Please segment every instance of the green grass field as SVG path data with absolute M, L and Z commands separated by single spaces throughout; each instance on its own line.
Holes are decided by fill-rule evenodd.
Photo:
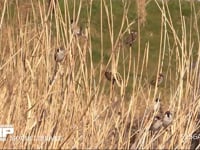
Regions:
M 124 24 L 123 31 L 127 29 L 134 29 L 136 30 L 140 29 L 140 37 L 134 44 L 131 48 L 132 58 L 132 62 L 133 62 L 140 66 L 142 65 L 145 48 L 149 45 L 148 49 L 149 53 L 148 58 L 148 63 L 142 75 L 143 82 L 147 82 L 152 79 L 150 78 L 157 73 L 157 68 L 159 60 L 159 53 L 160 49 L 164 56 L 162 62 L 162 67 L 163 73 L 168 76 L 169 70 L 172 70 L 172 73 L 175 73 L 175 69 L 177 69 L 176 58 L 176 49 L 174 37 L 172 30 L 167 22 L 165 28 L 162 22 L 162 16 L 161 11 L 158 6 L 158 4 L 162 7 L 161 3 L 157 4 L 153 1 L 149 2 L 146 7 L 147 15 L 145 26 L 138 27 L 137 16 L 137 9 L 135 1 L 127 1 L 129 10 L 128 9 L 127 19 Z M 197 60 L 198 48 L 199 44 L 198 43 L 195 25 L 194 22 L 195 19 L 199 20 L 197 16 L 200 5 L 197 1 L 193 4 L 186 1 L 181 1 L 181 6 L 179 6 L 179 1 L 178 0 L 174 1 L 168 1 L 168 9 L 165 5 L 166 11 L 167 19 L 171 19 L 171 22 L 175 31 L 176 35 L 180 39 L 183 34 L 182 25 L 182 21 L 180 16 L 184 17 L 185 28 L 188 40 L 189 41 L 191 35 L 192 40 L 187 46 L 186 52 L 187 50 L 188 52 L 192 43 L 192 57 Z M 107 64 L 110 57 L 112 53 L 112 47 L 111 38 L 109 34 L 108 20 L 106 15 L 105 8 L 102 9 L 102 35 L 103 43 L 101 48 L 101 18 L 100 1 L 95 1 L 91 7 L 91 16 L 90 21 L 91 35 L 92 55 L 92 59 L 94 63 L 94 67 L 99 66 L 99 63 Z M 123 15 L 123 2 L 120 0 L 118 0 L 112 3 L 113 29 L 114 34 L 113 36 L 113 40 L 116 41 L 121 26 Z M 123 73 L 124 66 L 128 66 L 128 61 L 127 57 L 130 56 L 129 49 L 127 46 L 124 46 L 122 51 L 120 51 L 119 64 L 117 68 L 120 73 Z M 84 1 L 81 8 L 80 13 L 79 23 L 85 28 L 88 24 L 88 6 L 86 1 Z M 127 96 L 132 92 L 132 78 L 130 78 L 130 81 L 127 87 Z M 70 16 L 73 16 L 74 6 L 73 1 L 69 1 Z M 166 31 L 165 43 L 161 43 L 161 30 L 163 30 L 163 35 Z M 75 12 L 77 12 L 80 1 L 76 1 L 76 5 Z M 133 21 L 135 23 L 129 28 L 127 24 Z M 110 1 L 105 2 L 110 10 Z M 168 90 L 170 86 L 165 84 L 165 90 Z M 140 69 L 136 75 L 136 76 L 140 76 Z M 166 82 L 166 84 L 171 82 L 169 78 Z M 61 0 L 60 5 L 62 9 L 63 3 Z M 128 68 L 125 68 L 125 72 L 128 73 Z M 140 56 L 140 60 L 138 62 L 138 55 Z M 133 69 L 133 63 L 131 65 L 131 69 Z M 130 72 L 131 76 L 133 76 L 133 72 Z M 127 31 L 124 36 L 126 38 Z M 104 54 L 101 56 L 102 52 Z M 163 29 L 160 27 L 163 26 Z M 140 44 L 140 47 L 137 45 Z M 126 63 L 123 65 L 121 64 Z

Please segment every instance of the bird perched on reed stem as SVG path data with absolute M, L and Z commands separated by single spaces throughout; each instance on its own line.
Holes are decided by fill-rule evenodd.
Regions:
M 155 113 L 162 112 L 161 107 L 161 103 L 159 98 L 156 98 L 154 105 L 154 111 Z
M 116 81 L 114 76 L 111 71 L 105 71 L 104 76 L 105 74 L 106 79 L 112 82 L 113 85 L 115 82 Z
M 66 55 L 66 50 L 62 47 L 56 49 L 54 54 L 54 58 L 56 62 L 62 62 L 64 59 Z
M 72 20 L 71 21 L 71 29 L 73 34 L 75 35 L 82 36 L 82 31 L 83 31 L 82 27 L 77 25 L 77 23 Z
M 56 75 L 58 71 L 59 63 L 62 63 L 62 60 L 63 62 L 66 56 L 66 49 L 63 48 L 65 47 L 60 47 L 56 49 L 55 48 L 54 57 L 55 62 L 54 71 L 52 77 L 52 79 L 50 79 L 49 84 L 51 85 L 55 79 Z
M 151 131 L 155 131 L 159 130 L 162 126 L 163 124 L 162 120 L 160 116 L 155 116 L 153 121 L 151 125 L 149 130 Z
M 163 126 L 166 128 L 167 127 L 171 124 L 173 120 L 172 113 L 170 111 L 166 111 L 163 118 Z
M 124 42 L 126 45 L 131 46 L 132 46 L 135 41 L 136 41 L 137 37 L 137 31 L 132 30 L 126 38 Z
M 156 83 L 158 87 L 161 83 L 162 83 L 164 79 L 164 75 L 160 73 L 157 78 L 151 80 L 150 84 L 154 86 L 156 86 Z

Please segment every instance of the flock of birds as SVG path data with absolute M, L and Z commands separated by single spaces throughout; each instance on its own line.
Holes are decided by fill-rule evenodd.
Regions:
M 172 115 L 170 111 L 166 111 L 163 117 L 159 116 L 155 116 L 155 117 L 151 126 L 150 129 L 154 131 L 159 129 L 163 126 L 165 127 L 172 123 Z M 65 58 L 66 54 L 66 50 L 64 47 L 60 47 L 56 49 L 54 55 L 54 59 L 56 63 L 56 64 L 61 63 Z M 131 31 L 126 38 L 125 37 L 124 43 L 129 46 L 132 46 L 134 42 L 135 42 L 137 37 L 137 33 L 135 30 L 131 30 Z M 71 21 L 71 29 L 72 33 L 76 36 L 84 36 L 83 33 L 83 28 L 77 25 L 77 23 L 72 20 Z M 162 83 L 164 79 L 164 75 L 160 73 L 157 78 L 151 80 L 150 83 L 151 85 L 156 86 L 156 85 L 158 86 Z M 115 76 L 111 71 L 105 71 L 104 75 L 107 80 L 112 82 L 112 84 L 115 84 L 116 80 L 116 74 Z M 160 99 L 156 99 L 156 101 L 154 111 L 157 111 L 160 106 Z
M 166 111 L 164 114 L 162 113 L 160 100 L 158 97 L 155 101 L 154 108 L 154 116 L 153 121 L 149 129 L 151 131 L 159 131 L 162 127 L 166 128 L 172 123 L 173 119 L 172 113 L 170 111 Z M 66 56 L 66 50 L 64 47 L 60 47 L 55 50 L 54 57 L 56 64 L 63 62 Z M 132 30 L 125 39 L 124 42 L 126 45 L 131 46 L 132 46 L 135 41 L 137 37 L 137 32 L 133 30 Z M 72 19 L 71 22 L 71 29 L 72 33 L 76 36 L 84 36 L 83 33 L 83 29 L 76 24 Z M 159 74 L 158 74 L 157 78 L 152 79 L 149 83 L 153 86 L 158 86 L 162 83 L 164 79 L 164 75 L 161 73 Z M 113 84 L 115 84 L 116 80 L 118 80 L 114 74 L 110 71 L 109 72 L 108 70 L 104 72 L 105 78 Z M 56 68 L 55 69 L 56 71 Z
M 59 63 L 63 61 L 66 55 L 66 49 L 64 47 L 60 47 L 55 50 L 54 57 L 56 63 Z M 77 25 L 77 23 L 72 20 L 71 21 L 71 29 L 72 33 L 76 36 L 86 36 L 83 33 L 83 28 L 81 26 Z M 133 30 L 131 30 L 131 31 L 127 36 L 124 41 L 125 44 L 129 46 L 132 46 L 135 41 L 136 41 L 137 37 L 137 31 Z M 111 71 L 106 70 L 104 73 L 105 76 L 107 80 L 111 81 L 113 85 L 115 83 L 117 79 L 115 78 L 116 74 L 115 76 Z M 157 78 L 151 80 L 150 84 L 155 86 L 157 85 L 158 86 L 163 82 L 164 76 L 162 73 L 160 73 Z
M 154 108 L 154 112 L 152 124 L 150 126 L 149 131 L 154 132 L 156 132 L 163 128 L 165 129 L 172 124 L 173 118 L 173 116 L 171 112 L 170 111 L 166 111 L 165 113 L 162 112 L 160 100 L 158 97 L 155 101 Z M 65 48 L 64 47 L 60 47 L 56 49 L 54 55 L 54 59 L 56 63 L 54 74 L 53 79 L 52 77 L 51 84 L 54 79 L 57 69 L 58 64 L 63 62 L 66 56 L 67 52 Z M 128 46 L 132 46 L 135 41 L 136 41 L 137 37 L 137 32 L 133 30 L 131 30 L 131 31 L 128 35 L 123 42 Z M 82 27 L 79 27 L 72 19 L 71 21 L 71 29 L 72 33 L 76 36 L 84 36 Z M 113 86 L 118 80 L 119 82 L 120 78 L 115 74 L 114 74 L 110 71 L 106 70 L 104 73 L 105 78 L 112 83 Z M 153 78 L 149 83 L 150 85 L 155 86 L 160 86 L 164 80 L 164 75 L 161 73 L 159 73 L 157 77 Z M 200 142 L 199 140 L 196 140 L 192 139 L 191 146 L 191 148 L 195 147 L 196 148 Z M 196 134 L 196 131 L 193 133 Z
M 166 111 L 163 115 L 163 113 L 160 100 L 158 97 L 155 101 L 154 108 L 154 115 L 155 113 L 153 121 L 149 129 L 151 131 L 157 131 L 161 129 L 162 127 L 166 128 L 171 124 L 173 120 L 173 116 L 171 112 L 170 111 Z
M 153 120 L 150 126 L 149 131 L 156 132 L 154 131 L 158 131 L 162 128 L 166 129 L 169 125 L 171 125 L 173 120 L 173 116 L 171 112 L 170 111 L 166 111 L 165 113 L 162 112 L 160 99 L 158 97 L 155 101 L 154 107 L 153 109 L 154 111 Z M 54 59 L 56 63 L 55 72 L 56 74 L 57 69 L 56 69 L 59 63 L 63 62 L 66 56 L 67 52 L 65 48 L 64 47 L 60 47 L 56 49 L 54 55 Z M 137 38 L 137 31 L 133 30 L 132 29 L 123 42 L 126 45 L 131 47 L 136 40 Z M 77 23 L 72 20 L 71 21 L 71 30 L 73 35 L 78 36 L 85 36 L 83 33 L 83 29 L 81 26 L 77 25 Z M 104 73 L 105 78 L 109 81 L 114 85 L 118 79 L 115 74 L 110 71 L 106 70 Z M 161 73 L 159 73 L 158 76 L 153 79 L 149 82 L 150 85 L 155 86 L 159 86 L 164 80 L 164 75 Z M 200 142 L 200 140 L 199 139 L 195 140 L 193 139 L 192 138 L 191 149 L 195 149 L 198 145 Z M 51 84 L 54 79 L 55 73 L 51 81 Z M 50 2 L 54 0 L 49 0 L 49 5 L 50 7 Z M 200 132 L 200 130 L 197 130 L 198 135 Z M 193 133 L 196 134 L 196 132 Z M 56 5 L 56 0 L 55 3 Z

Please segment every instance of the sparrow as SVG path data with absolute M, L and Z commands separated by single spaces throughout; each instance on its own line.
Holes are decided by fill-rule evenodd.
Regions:
M 156 86 L 156 82 L 158 87 L 161 83 L 162 83 L 164 79 L 164 75 L 160 73 L 157 78 L 158 79 L 155 79 L 151 80 L 150 84 L 154 86 Z
M 124 42 L 125 42 L 126 45 L 132 46 L 132 44 L 136 41 L 137 35 L 137 31 L 132 30 L 126 38 Z
M 156 131 L 160 129 L 162 127 L 163 123 L 161 117 L 157 116 L 155 116 L 153 121 L 149 129 L 151 131 Z
M 173 120 L 172 113 L 170 111 L 166 111 L 163 118 L 163 125 L 165 128 L 171 124 Z
M 112 84 L 114 84 L 116 80 L 115 79 L 114 74 L 113 76 L 112 72 L 108 71 L 105 71 L 104 76 L 105 74 L 106 79 L 112 82 Z
M 71 21 L 71 29 L 73 34 L 76 35 L 81 36 L 82 34 L 82 29 L 83 31 L 82 27 L 80 27 L 76 24 L 77 23 L 72 20 Z
M 154 105 L 154 112 L 159 112 L 161 108 L 160 98 L 159 100 L 159 98 L 156 98 Z
M 54 58 L 56 62 L 59 62 L 63 61 L 66 55 L 66 50 L 62 47 L 58 48 L 55 50 Z
M 66 50 L 62 47 L 55 49 L 54 56 L 55 63 L 54 70 L 52 77 L 49 82 L 50 86 L 52 84 L 55 79 L 55 77 L 58 71 L 59 63 L 61 63 L 65 58 L 66 54 Z

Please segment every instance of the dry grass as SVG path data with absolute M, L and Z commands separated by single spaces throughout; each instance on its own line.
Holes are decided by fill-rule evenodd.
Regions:
M 146 0 L 137 0 L 137 9 L 139 21 L 140 24 L 143 25 L 145 24 L 146 20 L 147 13 L 146 12 Z
M 100 2 L 101 38 L 101 59 L 99 64 L 94 64 L 92 57 L 92 49 L 91 32 L 93 28 L 91 25 L 91 15 L 92 4 L 96 1 L 87 1 L 88 8 L 88 21 L 87 28 L 85 32 L 87 38 L 73 36 L 70 29 L 70 20 L 75 18 L 78 22 L 82 6 L 86 1 L 74 1 L 74 6 L 80 6 L 73 11 L 73 15 L 70 14 L 68 1 L 64 1 L 64 8 L 65 16 L 62 15 L 58 4 L 50 3 L 50 10 L 46 1 L 26 1 L 14 1 L 4 0 L 0 5 L 1 9 L 0 36 L 0 92 L 0 118 L 1 124 L 12 124 L 14 127 L 14 134 L 9 136 L 5 142 L 0 142 L 1 148 L 42 148 L 40 149 L 75 148 L 81 149 L 89 148 L 93 149 L 100 148 L 117 148 L 121 149 L 134 148 L 169 148 L 188 149 L 190 146 L 191 138 L 189 138 L 197 128 L 196 123 L 196 117 L 199 111 L 199 74 L 198 76 L 199 56 L 195 68 L 189 67 L 193 60 L 193 48 L 194 40 L 190 34 L 196 34 L 199 40 L 199 29 L 195 28 L 196 33 L 192 33 L 192 26 L 198 24 L 195 11 L 189 28 L 185 26 L 185 18 L 180 15 L 182 28 L 182 35 L 180 38 L 174 27 L 168 7 L 167 3 L 160 3 L 156 2 L 162 14 L 159 59 L 156 65 L 157 75 L 163 71 L 163 61 L 167 55 L 170 56 L 168 67 L 165 77 L 164 87 L 155 87 L 149 86 L 149 82 L 142 78 L 145 70 L 148 66 L 149 50 L 149 43 L 147 43 L 143 54 L 141 54 L 141 48 L 138 46 L 138 57 L 134 61 L 132 50 L 120 44 L 121 38 L 125 33 L 130 31 L 131 26 L 135 21 L 128 20 L 127 13 L 129 9 L 129 1 L 123 1 L 124 12 L 120 26 L 120 30 L 116 32 L 113 26 L 112 1 L 103 0 Z M 153 117 L 151 112 L 153 101 L 158 96 L 165 100 L 164 111 L 169 110 L 173 113 L 174 118 L 173 123 L 167 130 L 163 129 L 152 135 L 148 130 L 151 124 Z M 54 49 L 63 45 L 67 50 L 65 61 L 60 64 L 53 83 L 48 84 L 54 72 L 55 63 L 53 58 L 54 54 Z M 111 47 L 111 53 L 110 58 L 107 64 L 103 63 L 104 49 L 103 37 L 104 39 L 103 26 L 106 22 L 108 24 Z M 108 68 L 118 79 L 114 85 L 105 79 L 103 71 Z M 127 63 L 122 64 L 123 74 L 118 74 L 119 60 L 124 59 Z M 128 84 L 132 85 L 131 97 L 128 99 L 126 88 Z M 53 140 L 43 140 L 42 136 L 58 138 Z M 12 5 L 16 5 L 16 9 L 13 14 L 9 11 Z M 103 13 L 108 17 L 106 21 L 101 18 Z M 140 33 L 138 33 L 138 45 L 140 44 Z M 195 10 L 195 6 L 191 2 L 191 8 Z M 173 39 L 169 39 L 169 34 L 172 34 Z M 170 67 L 175 64 L 175 71 Z M 117 39 L 113 37 L 117 32 Z M 137 30 L 140 31 L 140 25 Z M 186 30 L 189 30 L 189 36 Z M 138 65 L 140 61 L 142 65 Z

